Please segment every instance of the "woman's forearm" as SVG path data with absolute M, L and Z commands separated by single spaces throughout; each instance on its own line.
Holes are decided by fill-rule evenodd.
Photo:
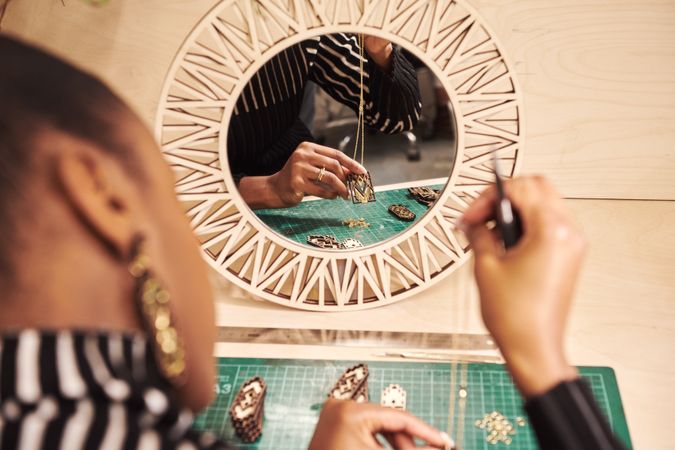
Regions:
M 251 209 L 272 208 L 276 208 L 284 206 L 279 198 L 276 194 L 271 182 L 272 176 L 247 176 L 242 178 L 239 183 L 239 193 Z
M 575 379 L 579 376 L 577 369 L 569 364 L 560 351 L 535 348 L 527 349 L 502 348 L 502 352 L 505 358 L 507 366 L 517 387 L 526 399 L 546 392 L 561 382 Z M 536 344 L 531 344 L 531 347 L 540 347 Z

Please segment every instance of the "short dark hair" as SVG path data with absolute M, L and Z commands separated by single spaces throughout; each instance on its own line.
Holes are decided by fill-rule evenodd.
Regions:
M 0 35 L 0 59 L 2 67 L 0 71 L 0 269 L 5 275 L 12 271 L 10 255 L 15 227 L 16 203 L 21 201 L 23 191 L 30 180 L 30 168 L 38 146 L 37 141 L 45 130 L 55 130 L 91 142 L 98 148 L 119 158 L 121 163 L 128 167 L 135 167 L 136 160 L 134 154 L 118 131 L 119 121 L 129 109 L 105 84 L 95 77 L 48 53 L 4 35 Z

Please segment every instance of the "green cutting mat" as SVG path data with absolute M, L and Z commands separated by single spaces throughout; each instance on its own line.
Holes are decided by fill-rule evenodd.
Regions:
M 214 432 L 236 448 L 249 449 L 306 449 L 327 393 L 343 371 L 359 362 L 267 359 L 240 359 L 220 358 L 216 400 L 196 421 L 196 428 Z M 464 449 L 508 448 L 516 450 L 532 450 L 538 448 L 530 426 L 520 427 L 515 425 L 515 417 L 526 417 L 520 397 L 504 367 L 496 364 L 468 364 L 468 400 L 465 411 L 464 434 Z M 391 383 L 400 384 L 407 393 L 407 410 L 440 429 L 447 429 L 450 380 L 450 363 L 382 362 L 368 362 L 370 373 L 368 381 L 371 402 L 379 403 L 381 391 Z M 256 375 L 263 376 L 268 386 L 265 403 L 263 436 L 255 444 L 243 445 L 234 434 L 228 414 L 229 406 L 244 380 Z M 627 446 L 631 448 L 630 438 L 614 372 L 610 367 L 581 367 L 580 372 L 589 382 L 602 411 L 606 414 L 614 431 Z M 484 431 L 475 427 L 475 421 L 493 411 L 499 411 L 510 419 L 517 431 L 510 446 L 500 443 L 495 445 L 487 444 Z
M 277 209 L 263 209 L 255 211 L 256 215 L 268 226 L 278 233 L 292 240 L 302 244 L 307 244 L 307 235 L 333 235 L 340 241 L 349 238 L 357 239 L 365 246 L 384 241 L 408 228 L 418 220 L 428 211 L 427 207 L 414 200 L 409 194 L 407 188 L 376 192 L 376 202 L 370 202 L 366 204 L 355 204 L 350 200 L 337 199 L 333 200 L 322 199 L 305 201 L 293 207 Z M 388 212 L 388 207 L 393 204 L 403 204 L 416 214 L 416 220 L 409 222 L 403 221 L 398 219 Z M 371 225 L 366 228 L 350 228 L 341 223 L 348 218 L 358 219 L 363 218 Z M 442 189 L 443 185 L 428 186 L 437 189 Z

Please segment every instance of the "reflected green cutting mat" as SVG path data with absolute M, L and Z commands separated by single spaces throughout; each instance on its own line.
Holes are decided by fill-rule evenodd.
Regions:
M 376 192 L 376 201 L 365 204 L 355 204 L 348 200 L 339 199 L 331 200 L 311 200 L 302 202 L 295 207 L 276 209 L 263 209 L 255 211 L 256 215 L 269 227 L 280 234 L 292 240 L 302 244 L 307 244 L 307 235 L 333 235 L 340 241 L 350 237 L 358 240 L 365 246 L 381 242 L 403 231 L 417 221 L 428 211 L 427 207 L 414 200 L 409 194 L 407 188 L 384 191 Z M 388 212 L 388 207 L 393 204 L 403 204 L 416 214 L 416 220 L 407 222 L 398 219 Z M 350 228 L 341 223 L 348 218 L 358 219 L 363 218 L 371 225 L 367 228 Z M 442 189 L 443 185 L 428 186 L 437 189 Z
M 358 362 L 336 361 L 220 358 L 216 400 L 195 422 L 198 429 L 212 431 L 236 448 L 247 449 L 306 449 L 327 393 L 343 371 Z M 463 449 L 493 449 L 533 450 L 539 448 L 528 423 L 523 427 L 515 426 L 515 417 L 526 417 L 520 397 L 503 365 L 494 364 L 470 364 L 468 371 L 468 400 L 465 411 Z M 379 403 L 381 391 L 391 383 L 400 384 L 407 393 L 407 410 L 442 430 L 447 429 L 450 380 L 450 363 L 382 362 L 368 362 L 370 373 L 368 381 L 371 402 Z M 243 445 L 235 435 L 228 416 L 229 407 L 237 391 L 245 380 L 256 375 L 263 376 L 268 386 L 265 403 L 263 436 L 255 444 Z M 628 448 L 632 448 L 614 371 L 605 367 L 581 367 L 580 372 L 589 382 L 602 411 L 608 416 L 612 428 Z M 475 421 L 493 411 L 498 411 L 508 417 L 517 429 L 511 444 L 487 444 L 484 431 L 475 427 Z

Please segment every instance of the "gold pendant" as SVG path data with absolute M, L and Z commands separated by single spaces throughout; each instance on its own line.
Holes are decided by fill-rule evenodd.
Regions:
M 360 203 L 362 204 L 376 201 L 375 194 L 370 174 L 367 171 L 366 174 L 349 174 L 347 177 L 347 184 L 353 203 L 357 204 Z

